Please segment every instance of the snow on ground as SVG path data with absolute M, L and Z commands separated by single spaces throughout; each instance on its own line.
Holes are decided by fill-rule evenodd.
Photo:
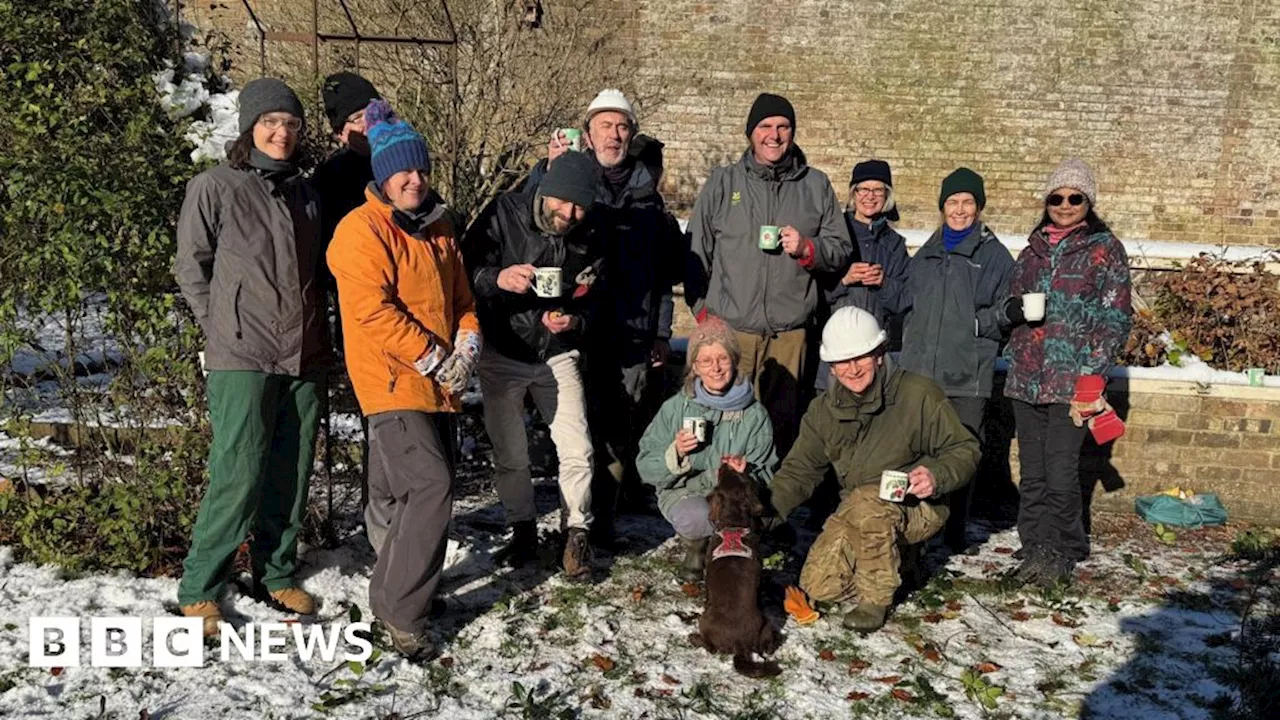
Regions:
M 542 569 L 495 569 L 488 556 L 502 541 L 502 514 L 491 491 L 463 498 L 457 503 L 441 593 L 448 607 L 435 632 L 444 656 L 422 668 L 406 663 L 390 650 L 363 669 L 315 659 L 268 665 L 237 660 L 222 663 L 214 649 L 202 669 L 116 669 L 72 667 L 57 673 L 27 666 L 27 623 L 35 615 L 158 617 L 174 611 L 175 580 L 99 574 L 67 579 L 57 569 L 14 563 L 10 548 L 0 548 L 0 705 L 10 717 L 97 717 L 102 708 L 116 717 L 187 718 L 401 717 L 481 718 L 528 717 L 649 718 L 809 717 L 984 717 L 1209 718 L 1209 702 L 1226 691 L 1211 670 L 1237 657 L 1230 642 L 1247 588 L 1238 566 L 1220 560 L 1229 531 L 1185 532 L 1173 546 L 1164 546 L 1136 519 L 1102 515 L 1095 523 L 1095 556 L 1081 567 L 1081 582 L 1070 591 L 1006 591 L 993 578 L 1014 565 L 1015 532 L 974 523 L 969 529 L 981 552 L 947 559 L 936 546 L 927 557 L 937 574 L 897 610 L 886 629 L 865 639 L 847 633 L 832 615 L 807 628 L 785 624 L 786 640 L 776 657 L 785 671 L 776 681 L 750 681 L 734 674 L 727 659 L 713 657 L 687 643 L 701 605 L 700 589 L 672 580 L 679 552 L 666 524 L 654 515 L 626 516 L 620 522 L 622 542 L 615 553 L 600 552 L 598 584 L 568 585 L 553 574 L 554 550 L 545 546 Z M 369 619 L 366 588 L 374 556 L 361 536 L 354 535 L 336 549 L 305 551 L 302 581 L 322 602 L 319 622 L 343 622 L 353 604 Z M 800 555 L 771 557 L 765 612 L 781 624 L 780 588 L 795 579 Z M 225 605 L 233 622 L 282 620 L 285 616 L 233 590 Z M 538 484 L 544 540 L 555 530 L 555 484 Z M 991 711 L 974 699 L 990 692 Z M 801 548 L 814 534 L 801 529 Z
M 56 466 L 58 459 L 69 456 L 70 452 L 57 445 L 50 438 L 24 439 L 12 437 L 4 432 L 0 432 L 0 480 L 25 479 L 26 482 L 40 484 L 55 482 L 62 477 Z
M 30 335 L 31 342 L 17 349 L 7 367 L 0 365 L 0 371 L 8 370 L 18 375 L 29 376 L 60 366 L 66 368 L 68 364 L 65 352 L 67 325 L 66 318 L 45 314 L 33 315 L 21 313 L 17 329 Z M 77 345 L 75 361 L 85 365 L 101 365 L 105 363 L 119 363 L 122 358 L 118 344 L 105 330 L 107 306 L 105 296 L 88 297 L 81 306 L 85 314 L 72 325 Z

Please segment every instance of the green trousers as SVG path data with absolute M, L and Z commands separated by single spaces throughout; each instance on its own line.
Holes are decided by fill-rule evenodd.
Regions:
M 252 533 L 250 551 L 254 581 L 272 591 L 296 585 L 293 577 L 297 563 L 297 539 L 303 524 L 319 420 L 323 382 L 321 376 L 302 378 L 248 371 L 211 371 L 206 380 L 213 434 L 209 463 L 210 483 L 202 502 L 178 590 L 179 604 L 186 605 L 205 600 L 217 601 L 225 588 L 239 546 Z

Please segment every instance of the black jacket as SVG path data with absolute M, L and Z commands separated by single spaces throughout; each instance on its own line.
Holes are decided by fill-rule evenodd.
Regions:
M 534 207 L 539 198 L 534 185 L 526 191 L 504 193 L 491 202 L 467 231 L 462 248 L 467 271 L 471 279 L 485 343 L 508 358 L 531 363 L 540 362 L 559 354 L 580 348 L 601 302 L 604 261 L 597 240 L 585 222 L 563 236 L 545 234 L 534 224 Z M 539 267 L 560 267 L 562 271 L 562 296 L 558 298 L 540 298 L 532 290 L 520 295 L 500 289 L 497 282 L 499 272 L 510 266 L 527 263 Z M 554 335 L 541 322 L 543 313 L 555 310 L 578 317 L 580 323 L 572 330 Z
M 593 335 L 625 353 L 635 347 L 646 360 L 655 338 L 670 338 L 673 315 L 673 286 L 682 280 L 683 260 L 687 251 L 678 223 L 667 211 L 650 168 L 633 160 L 634 166 L 625 185 L 615 191 L 602 181 L 592 210 L 587 220 L 594 236 L 600 239 L 610 283 L 608 303 L 612 308 L 611 317 L 597 317 Z M 531 172 L 525 187 L 535 187 L 548 168 L 544 159 Z
M 1010 252 L 985 225 L 979 224 L 952 252 L 945 250 L 941 230 L 936 231 L 911 260 L 908 287 L 901 302 L 911 308 L 905 322 L 900 363 L 903 368 L 933 379 L 949 397 L 991 397 L 995 360 L 1010 326 L 1003 307 L 1014 262 Z

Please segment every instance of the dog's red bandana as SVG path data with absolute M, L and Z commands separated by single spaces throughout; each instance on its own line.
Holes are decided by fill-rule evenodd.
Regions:
M 754 557 L 753 552 L 750 547 L 746 546 L 742 539 L 750 532 L 748 528 L 726 528 L 716 532 L 721 540 L 718 546 L 713 550 L 712 559 L 716 560 L 726 557 L 739 557 L 750 558 Z

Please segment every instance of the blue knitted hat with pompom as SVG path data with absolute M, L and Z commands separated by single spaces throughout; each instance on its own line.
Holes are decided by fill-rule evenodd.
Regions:
M 426 172 L 430 172 L 430 160 L 427 142 L 409 123 L 401 120 L 396 116 L 389 103 L 381 99 L 375 99 L 369 103 L 365 111 L 366 133 L 371 149 L 371 161 L 375 182 L 381 188 L 387 179 L 398 172 L 417 169 Z

